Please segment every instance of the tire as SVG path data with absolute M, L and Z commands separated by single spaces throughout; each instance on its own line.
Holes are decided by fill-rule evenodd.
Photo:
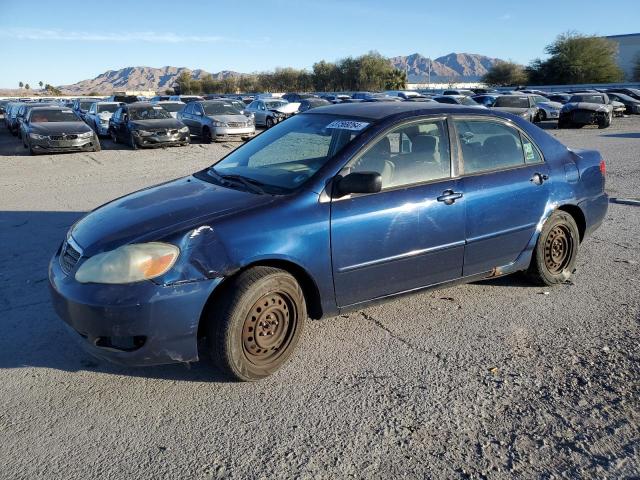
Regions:
M 613 114 L 608 114 L 603 120 L 598 122 L 598 128 L 601 129 L 607 128 L 611 125 L 612 121 L 612 118 Z
M 532 282 L 539 285 L 552 286 L 566 282 L 571 276 L 575 267 L 580 239 L 579 231 L 575 221 L 569 213 L 557 209 L 545 222 L 535 247 L 530 265 L 527 271 L 527 275 Z
M 32 147 L 30 142 L 29 142 L 27 147 L 30 155 L 33 156 L 37 155 L 37 153 Z
M 537 122 L 539 122 L 546 121 L 547 119 L 546 112 L 542 109 L 541 108 L 538 112 L 538 118 Z
M 100 152 L 101 150 L 101 146 L 98 134 L 96 133 L 94 140 L 94 143 L 93 152 Z
M 130 133 L 129 141 L 129 145 L 133 150 L 137 150 L 138 149 L 138 145 L 133 134 L 134 133 Z
M 242 272 L 227 285 L 223 293 L 207 312 L 206 317 L 207 346 L 214 363 L 227 376 L 238 381 L 254 381 L 264 378 L 278 370 L 291 355 L 299 340 L 307 316 L 305 299 L 302 290 L 293 276 L 282 270 L 269 267 L 255 267 Z
M 209 144 L 212 142 L 212 138 L 210 129 L 206 127 L 204 127 L 202 131 L 202 139 L 203 143 Z
M 114 144 L 118 144 L 119 143 L 117 135 L 112 129 L 110 132 L 110 136 L 112 141 Z
M 267 117 L 265 123 L 266 129 L 269 129 L 273 127 L 274 126 L 274 122 L 272 118 L 271 117 Z

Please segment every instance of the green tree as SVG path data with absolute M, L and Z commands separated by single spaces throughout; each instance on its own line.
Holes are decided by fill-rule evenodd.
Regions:
M 528 82 L 528 76 L 524 66 L 523 66 L 511 61 L 497 61 L 482 78 L 482 82 L 491 86 L 509 86 L 526 85 Z
M 605 38 L 592 35 L 588 36 L 573 32 L 569 32 L 558 36 L 554 42 L 546 47 L 545 51 L 549 56 L 547 60 L 535 59 L 527 68 L 531 84 L 569 84 L 592 83 L 607 83 L 621 81 L 624 76 L 616 61 L 617 49 L 617 44 Z
M 88 93 L 87 96 L 94 97 L 100 96 L 100 93 L 96 91 L 92 91 Z
M 406 88 L 407 80 L 407 74 L 405 70 L 395 68 L 390 72 L 388 73 L 385 82 L 384 88 L 388 90 L 401 90 Z
M 24 86 L 24 84 L 21 80 L 19 83 L 19 87 L 21 90 Z
M 192 93 L 192 77 L 190 72 L 184 71 L 177 77 L 175 82 L 180 94 L 187 94 Z
M 50 94 L 56 96 L 60 96 L 62 95 L 62 91 L 59 89 L 49 84 L 45 84 L 44 89 Z
M 41 81 L 39 81 L 39 85 L 42 90 L 43 87 L 43 82 Z
M 30 88 L 30 86 L 28 83 L 24 85 L 24 88 L 27 90 L 31 89 Z

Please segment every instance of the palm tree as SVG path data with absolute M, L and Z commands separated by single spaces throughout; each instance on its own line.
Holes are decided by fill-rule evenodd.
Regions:
M 27 90 L 31 89 L 30 88 L 30 86 L 27 82 L 27 84 L 25 84 L 24 88 Z
M 42 90 L 43 84 L 43 82 L 41 81 L 39 81 L 39 85 Z
M 24 84 L 21 80 L 19 83 L 19 87 L 21 90 L 24 86 Z

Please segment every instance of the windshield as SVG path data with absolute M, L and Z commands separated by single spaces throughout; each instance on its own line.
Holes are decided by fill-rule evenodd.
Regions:
M 240 147 L 212 167 L 210 171 L 211 176 L 239 175 L 246 179 L 257 182 L 269 193 L 283 193 L 291 191 L 300 186 L 313 175 L 332 157 L 370 125 L 367 120 L 356 120 L 334 115 L 318 114 L 306 114 L 293 117 L 264 132 L 248 143 Z
M 527 97 L 512 95 L 507 96 L 501 96 L 497 98 L 494 104 L 495 107 L 520 108 L 529 108 L 529 101 Z
M 113 113 L 119 108 L 119 104 L 109 104 L 105 105 L 97 105 L 97 112 L 99 113 L 106 112 Z
M 75 122 L 80 121 L 78 117 L 70 110 L 33 110 L 31 113 L 30 122 L 33 123 L 58 122 Z
M 591 103 L 600 104 L 604 104 L 604 99 L 602 96 L 598 95 L 576 95 L 571 98 L 570 102 L 574 103 L 578 102 Z
M 273 109 L 281 107 L 287 104 L 287 102 L 279 101 L 265 101 L 266 108 L 271 109 Z
M 480 104 L 479 103 L 469 97 L 464 97 L 460 99 L 459 100 L 462 105 L 476 106 Z
M 170 114 L 163 107 L 159 106 L 153 106 L 151 107 L 137 108 L 129 110 L 129 115 L 131 120 L 144 120 L 165 119 L 172 118 Z
M 202 103 L 206 115 L 237 115 L 241 114 L 238 110 L 229 103 L 217 102 L 210 103 Z
M 162 103 L 158 105 L 160 106 L 169 112 L 177 112 L 183 109 L 185 105 L 185 104 L 180 102 L 177 102 L 173 103 Z
M 88 110 L 95 101 L 95 100 L 93 101 L 83 101 L 79 102 L 79 108 L 83 110 Z
M 239 101 L 230 101 L 229 103 L 235 107 L 233 108 L 235 108 L 240 111 L 244 110 L 246 107 L 246 106 L 243 102 Z

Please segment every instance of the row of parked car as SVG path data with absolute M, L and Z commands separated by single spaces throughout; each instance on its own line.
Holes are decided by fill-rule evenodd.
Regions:
M 266 94 L 223 95 L 163 95 L 148 99 L 130 95 L 116 95 L 104 98 L 85 97 L 59 100 L 54 99 L 7 101 L 0 101 L 6 127 L 22 141 L 24 147 L 31 153 L 94 150 L 101 150 L 100 137 L 110 137 L 113 142 L 127 144 L 132 148 L 189 144 L 192 135 L 200 137 L 204 143 L 222 140 L 245 140 L 255 135 L 257 126 L 268 128 L 299 112 L 338 103 L 381 102 L 434 102 L 500 110 L 519 116 L 531 122 L 557 120 L 559 128 L 579 127 L 592 124 L 602 128 L 610 126 L 615 115 L 640 114 L 640 89 L 618 88 L 603 90 L 584 90 L 569 92 L 547 92 L 536 90 L 500 91 L 488 89 L 429 91 L 411 91 L 308 93 L 290 93 L 277 97 Z

